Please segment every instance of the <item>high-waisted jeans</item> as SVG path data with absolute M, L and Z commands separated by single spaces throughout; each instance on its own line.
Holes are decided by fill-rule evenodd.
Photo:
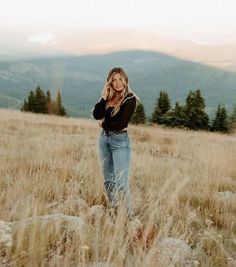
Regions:
M 104 183 L 108 198 L 112 207 L 117 206 L 121 201 L 124 203 L 126 211 L 128 216 L 132 216 L 131 197 L 129 185 L 129 171 L 131 155 L 131 144 L 129 136 L 127 132 L 107 132 L 107 133 L 102 130 L 100 134 L 99 145 L 99 153 L 102 164 L 102 169 L 104 177 Z

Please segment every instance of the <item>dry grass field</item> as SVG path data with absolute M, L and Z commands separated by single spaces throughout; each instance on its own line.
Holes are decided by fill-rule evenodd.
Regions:
M 98 153 L 98 138 L 100 130 L 95 120 L 76 119 L 26 113 L 1 109 L 0 116 L 0 266 L 119 266 L 152 266 L 176 266 L 231 267 L 236 266 L 236 136 L 212 133 L 188 131 L 147 126 L 129 126 L 129 134 L 132 140 L 133 153 L 130 174 L 130 183 L 132 195 L 132 202 L 136 218 L 132 221 L 127 220 L 121 207 L 116 218 L 111 218 L 104 188 Z

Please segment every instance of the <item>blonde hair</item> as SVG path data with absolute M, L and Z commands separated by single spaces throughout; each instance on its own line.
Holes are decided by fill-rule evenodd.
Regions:
M 121 97 L 112 111 L 111 116 L 114 116 L 119 112 L 121 104 L 123 103 L 127 95 L 130 94 L 134 95 L 137 101 L 136 102 L 136 109 L 137 107 L 137 106 L 140 101 L 139 97 L 132 91 L 129 85 L 127 73 L 120 67 L 113 67 L 109 72 L 107 76 L 106 83 L 103 89 L 102 94 L 103 94 L 105 90 L 108 90 L 107 104 L 106 107 L 107 109 L 109 106 L 109 101 L 113 99 L 115 95 L 115 91 L 112 87 L 112 80 L 114 75 L 118 73 L 120 74 L 125 88 L 124 89 L 121 94 Z

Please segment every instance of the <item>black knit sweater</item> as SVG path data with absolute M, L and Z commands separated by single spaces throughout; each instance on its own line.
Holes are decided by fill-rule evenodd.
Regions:
M 96 120 L 100 120 L 104 118 L 104 120 L 102 124 L 102 128 L 105 130 L 116 131 L 122 130 L 122 129 L 127 127 L 130 120 L 135 110 L 136 104 L 136 99 L 134 95 L 130 93 L 125 97 L 125 98 L 120 107 L 119 111 L 115 116 L 111 117 L 111 113 L 113 109 L 113 107 L 108 107 L 106 110 L 106 102 L 107 101 L 102 98 L 101 99 L 95 106 L 93 112 L 93 116 Z

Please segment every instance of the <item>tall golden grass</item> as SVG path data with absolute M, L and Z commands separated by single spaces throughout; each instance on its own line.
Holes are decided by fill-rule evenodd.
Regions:
M 110 219 L 98 154 L 98 138 L 100 130 L 96 121 L 91 120 L 31 114 L 1 109 L 0 114 L 0 189 L 0 220 L 9 222 L 26 220 L 30 217 L 57 214 L 79 216 L 85 220 L 85 228 L 70 230 L 63 228 L 57 229 L 49 225 L 42 226 L 38 223 L 27 224 L 14 232 L 12 246 L 0 252 L 0 266 L 94 266 L 100 262 L 100 266 L 168 266 L 159 261 L 157 250 L 159 241 L 169 237 L 184 240 L 193 251 L 193 266 L 235 266 L 236 254 L 236 198 L 221 198 L 219 192 L 229 191 L 235 194 L 236 188 L 236 136 L 202 132 L 187 131 L 175 129 L 165 129 L 155 126 L 129 126 L 129 134 L 132 140 L 133 149 L 130 174 L 130 182 L 134 212 L 143 225 L 135 232 L 131 231 L 131 222 L 125 220 L 125 216 L 120 210 L 114 223 Z M 100 205 L 102 212 L 91 215 L 91 208 L 95 205 Z

